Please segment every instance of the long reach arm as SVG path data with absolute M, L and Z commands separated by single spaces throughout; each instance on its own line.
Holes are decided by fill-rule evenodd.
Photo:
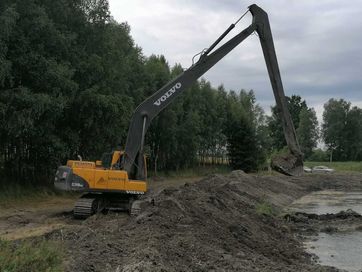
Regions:
M 248 8 L 254 18 L 250 25 L 217 49 L 211 52 L 222 39 L 234 28 L 236 23 L 231 25 L 200 57 L 198 61 L 177 77 L 169 82 L 151 96 L 141 103 L 136 109 L 132 117 L 128 133 L 125 149 L 125 154 L 122 164 L 122 168 L 127 171 L 129 175 L 134 176 L 138 179 L 144 179 L 144 169 L 143 150 L 145 134 L 152 120 L 178 96 L 185 90 L 191 86 L 194 82 L 255 31 L 258 33 L 277 106 L 281 118 L 283 123 L 283 128 L 287 144 L 291 153 L 294 157 L 294 165 L 288 169 L 281 167 L 281 171 L 291 175 L 301 175 L 303 169 L 302 154 L 300 150 L 295 131 L 290 114 L 288 110 L 281 79 L 276 55 L 267 13 L 257 5 L 253 4 Z

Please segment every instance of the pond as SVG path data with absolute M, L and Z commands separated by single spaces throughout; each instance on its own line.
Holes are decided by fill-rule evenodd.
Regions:
M 325 233 L 320 233 L 309 241 L 304 243 L 307 251 L 316 255 L 319 257 L 319 262 L 323 265 L 333 266 L 342 269 L 353 272 L 362 271 L 362 232 L 358 231 L 347 231 L 349 232 Z M 316 214 L 337 213 L 343 210 L 351 209 L 360 214 L 362 214 L 362 192 L 345 192 L 339 191 L 327 190 L 312 193 L 303 197 L 292 204 L 289 208 L 289 210 Z

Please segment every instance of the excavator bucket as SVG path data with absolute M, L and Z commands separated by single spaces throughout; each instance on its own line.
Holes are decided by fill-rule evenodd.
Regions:
M 304 172 L 303 167 L 303 162 L 301 158 L 289 153 L 290 154 L 285 154 L 277 155 L 273 156 L 271 160 L 271 167 L 272 169 L 285 175 L 292 176 L 299 176 L 303 175 Z

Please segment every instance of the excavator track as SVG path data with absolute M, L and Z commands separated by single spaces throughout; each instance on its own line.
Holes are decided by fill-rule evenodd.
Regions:
M 105 210 L 116 211 L 128 212 L 132 216 L 138 216 L 141 212 L 141 204 L 144 202 L 136 199 L 138 198 L 128 196 L 112 195 L 105 196 L 100 195 L 88 194 L 81 197 L 75 204 L 73 212 L 74 217 L 78 219 L 85 219 L 97 213 Z
M 87 218 L 96 213 L 102 211 L 104 207 L 102 207 L 101 203 L 102 203 L 101 199 L 100 199 L 96 197 L 81 197 L 75 204 L 73 212 L 75 218 L 79 218 L 83 219 Z
M 94 214 L 95 212 L 93 208 L 94 204 L 94 202 L 97 200 L 94 198 L 80 198 L 75 204 L 73 212 L 75 218 L 86 218 Z

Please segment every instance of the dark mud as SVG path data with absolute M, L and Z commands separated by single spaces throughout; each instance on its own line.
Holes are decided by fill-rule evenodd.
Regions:
M 159 192 L 150 192 L 147 199 L 149 203 L 138 217 L 132 218 L 125 214 L 113 213 L 106 215 L 96 215 L 79 224 L 57 230 L 46 235 L 47 239 L 61 241 L 67 250 L 66 271 L 338 271 L 333 268 L 323 267 L 314 263 L 310 255 L 304 251 L 299 231 L 304 227 L 296 226 L 296 220 L 287 220 L 280 215 L 282 208 L 309 192 L 325 189 L 340 189 L 349 190 L 362 188 L 362 175 L 336 175 L 320 176 L 310 175 L 299 178 L 279 176 L 261 177 L 247 175 L 239 170 L 226 176 L 216 175 L 202 180 L 194 184 L 186 184 L 178 188 L 167 188 Z M 260 205 L 266 205 L 274 212 L 265 214 L 259 211 Z M 312 219 L 307 217 L 306 225 Z
M 285 215 L 285 219 L 288 221 L 293 222 L 292 227 L 297 233 L 305 236 L 304 238 L 308 239 L 308 236 L 312 236 L 317 235 L 321 232 L 324 233 L 331 233 L 353 231 L 362 231 L 362 215 L 352 210 L 348 210 L 344 211 L 341 211 L 335 214 L 320 214 L 322 215 L 299 212 L 292 214 Z

